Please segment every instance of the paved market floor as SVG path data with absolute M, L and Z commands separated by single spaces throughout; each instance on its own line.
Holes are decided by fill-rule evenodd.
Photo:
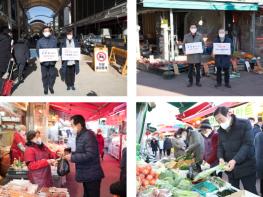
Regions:
M 137 70 L 137 95 L 140 96 L 202 96 L 263 96 L 263 75 L 261 75 L 250 72 L 241 71 L 241 78 L 235 78 L 230 81 L 232 88 L 226 88 L 223 86 L 219 88 L 214 87 L 216 78 L 215 75 L 210 75 L 210 77 L 203 77 L 201 80 L 202 87 L 194 86 L 188 89 L 186 86 L 188 82 L 187 73 L 182 73 L 174 78 L 170 80 L 165 80 L 162 76 L 155 73 L 151 73 L 143 71 Z
M 102 161 L 102 165 L 105 175 L 105 177 L 102 182 L 101 187 L 101 196 L 104 197 L 111 197 L 114 195 L 111 195 L 109 189 L 111 184 L 119 180 L 120 173 L 119 162 L 115 159 L 108 155 L 105 155 L 104 161 Z M 70 196 L 75 197 L 83 197 L 83 189 L 82 184 L 78 183 L 74 180 L 75 170 L 75 168 L 71 168 L 71 174 L 72 176 L 67 179 L 67 181 L 66 185 L 70 192 Z
M 91 57 L 82 55 L 82 58 L 80 62 L 80 72 L 76 79 L 76 83 L 75 85 L 76 89 L 74 92 L 73 90 L 67 91 L 65 83 L 61 79 L 60 77 L 57 77 L 54 88 L 55 93 L 54 96 L 85 96 L 90 93 L 94 92 L 97 96 L 125 96 L 127 91 L 127 82 L 126 78 L 119 73 L 114 68 L 110 67 L 109 72 L 103 73 L 94 72 L 94 71 L 89 65 L 92 61 Z M 14 89 L 13 96 L 44 96 L 42 81 L 41 80 L 41 71 L 40 66 L 38 61 L 36 66 L 31 66 L 27 68 L 26 73 L 27 76 L 24 82 Z M 59 71 L 61 64 L 59 61 L 56 66 Z

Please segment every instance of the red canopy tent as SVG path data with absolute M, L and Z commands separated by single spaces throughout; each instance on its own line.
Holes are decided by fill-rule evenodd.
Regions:
M 212 103 L 208 102 L 203 102 L 203 103 L 196 105 L 187 110 L 180 114 L 176 115 L 176 117 L 177 119 L 182 121 L 184 122 L 186 121 L 183 121 L 185 118 L 190 117 L 194 115 L 211 107 L 212 107 Z
M 197 118 L 201 118 L 211 114 L 214 113 L 215 110 L 220 106 L 224 106 L 229 108 L 237 106 L 242 104 L 244 103 L 236 102 L 225 102 L 227 103 L 223 103 L 217 106 L 213 106 L 213 107 L 211 106 L 205 110 L 203 110 L 200 112 L 188 117 L 186 117 L 181 121 L 189 123 L 195 119 Z
M 70 116 L 77 114 L 83 115 L 85 117 L 86 121 L 91 121 L 96 120 L 100 118 L 108 116 L 112 114 L 117 113 L 126 109 L 126 103 L 72 103 L 55 103 L 51 102 L 53 103 L 49 103 L 50 107 L 50 109 L 59 112 L 61 115 Z

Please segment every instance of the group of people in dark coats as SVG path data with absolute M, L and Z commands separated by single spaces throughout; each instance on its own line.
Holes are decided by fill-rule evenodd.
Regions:
M 170 156 L 172 147 L 173 147 L 172 143 L 171 138 L 170 139 L 167 135 L 164 140 L 162 139 L 161 138 L 159 142 L 158 140 L 154 138 L 150 141 L 150 145 L 152 149 L 152 151 L 155 157 L 157 156 L 157 152 L 159 149 L 160 154 L 160 158 L 162 155 L 162 151 L 164 156 L 166 156 L 164 155 Z
M 215 64 L 217 76 L 216 81 L 217 79 L 217 82 L 215 86 L 217 88 L 221 86 L 222 86 L 222 71 L 224 71 L 224 75 L 225 87 L 230 88 L 231 88 L 230 83 L 230 76 L 231 60 L 231 56 L 233 53 L 233 44 L 231 39 L 227 36 L 225 30 L 221 28 L 218 32 L 218 35 L 213 42 L 214 43 L 230 43 L 231 53 L 230 55 L 215 55 Z M 194 69 L 196 72 L 196 86 L 201 87 L 201 69 L 202 57 L 202 53 L 197 53 L 193 54 L 186 54 L 187 55 L 188 70 L 188 75 L 189 83 L 186 87 L 192 87 L 194 82 L 193 78 L 194 74 Z M 205 45 L 202 34 L 198 33 L 196 25 L 191 25 L 190 28 L 190 32 L 184 36 L 183 45 L 183 49 L 185 53 L 186 53 L 186 44 L 193 43 L 201 43 L 203 51 L 204 51 L 205 47 Z
M 58 72 L 55 66 L 57 62 L 53 61 L 42 61 L 44 62 L 40 62 L 41 68 L 43 86 L 44 90 L 44 94 L 47 95 L 50 90 L 50 94 L 54 94 L 54 86 L 56 78 L 58 74 Z M 79 61 L 77 60 L 75 61 L 62 61 L 62 63 L 61 72 L 60 72 L 62 80 L 64 80 L 66 84 L 68 90 L 73 89 L 71 90 L 76 90 L 75 85 L 75 77 L 79 72 L 80 71 L 79 66 Z M 39 56 L 39 50 L 42 49 L 46 49 L 48 48 L 53 49 L 57 49 L 58 47 L 57 39 L 53 34 L 52 36 L 52 31 L 50 27 L 46 26 L 47 27 L 44 27 L 42 32 L 43 36 L 43 37 L 38 40 L 37 45 L 36 47 L 38 56 Z M 68 29 L 66 33 L 66 37 L 63 41 L 60 47 L 60 53 L 61 55 L 62 48 L 79 48 L 79 44 L 77 40 L 75 39 L 74 38 L 72 29 Z
M 11 30 L 6 26 L 1 26 L 0 29 L 0 47 L 1 45 L 0 52 L 0 75 L 1 79 L 4 75 L 4 74 L 11 71 L 10 67 L 8 71 L 8 67 L 10 64 L 12 57 L 16 64 L 18 69 L 18 78 L 17 82 L 21 83 L 22 82 L 23 82 L 24 77 L 24 73 L 25 67 L 28 62 L 30 58 L 30 53 L 28 44 L 26 41 L 25 37 L 19 38 L 14 44 L 13 42 L 11 34 Z

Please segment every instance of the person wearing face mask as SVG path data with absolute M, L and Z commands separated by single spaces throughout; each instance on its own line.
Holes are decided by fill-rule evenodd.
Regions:
M 67 90 L 71 90 L 69 89 L 75 90 L 75 74 L 76 76 L 79 72 L 80 71 L 79 66 L 79 61 L 62 61 L 62 75 L 63 73 L 62 79 L 65 79 L 66 87 L 67 85 Z M 68 29 L 67 32 L 66 38 L 64 40 L 61 46 L 60 54 L 62 52 L 62 48 L 78 48 L 80 47 L 78 42 L 77 40 L 73 38 L 73 31 L 72 29 Z
M 218 138 L 218 134 L 217 132 L 212 130 L 212 128 L 208 119 L 206 119 L 201 122 L 200 127 L 201 133 L 204 139 L 204 143 L 205 147 L 204 155 L 203 159 L 212 167 L 216 166 L 219 162 L 217 156 Z
M 256 169 L 255 150 L 253 140 L 252 128 L 249 120 L 237 118 L 237 117 L 229 112 L 229 109 L 223 106 L 219 106 L 214 113 L 215 120 L 219 123 L 220 127 L 217 131 L 219 135 L 218 146 L 218 150 L 217 155 L 220 163 L 226 163 L 226 170 L 228 177 L 229 181 L 234 187 L 239 188 L 240 181 L 242 182 L 244 189 L 249 191 L 257 195 L 256 186 Z
M 254 139 L 255 139 L 256 134 L 260 132 L 261 132 L 262 128 L 261 130 L 260 122 L 262 122 L 262 118 L 260 116 L 258 119 L 258 123 L 255 123 L 255 118 L 251 117 L 250 116 L 249 120 L 252 126 L 253 130 L 252 131 Z
M 40 136 L 37 131 L 28 131 L 26 134 L 27 141 L 26 146 L 27 146 L 25 152 L 24 156 L 26 164 L 28 168 L 28 179 L 29 179 L 31 183 L 36 184 L 40 187 L 38 188 L 47 187 L 52 187 L 53 185 L 51 170 L 51 165 L 55 165 L 56 164 L 56 160 L 54 159 L 58 158 L 58 155 L 50 150 L 48 147 L 43 144 L 41 139 Z
M 77 135 L 76 140 L 76 150 L 70 154 L 64 156 L 64 158 L 73 163 L 75 163 L 76 169 L 76 181 L 83 184 L 84 193 L 84 197 L 100 197 L 100 188 L 101 182 L 104 177 L 104 173 L 101 166 L 99 152 L 98 143 L 96 139 L 96 136 L 92 130 L 86 129 L 85 118 L 81 115 L 75 115 L 70 118 L 72 127 L 74 131 Z
M 176 158 L 182 155 L 184 155 L 185 149 L 186 149 L 186 145 L 183 138 L 182 137 L 182 133 L 184 130 L 185 129 L 181 128 L 176 132 L 175 132 L 173 140 L 172 138 L 172 143 L 174 150 L 174 157 Z
M 42 81 L 43 82 L 44 94 L 47 95 L 49 90 L 51 94 L 54 94 L 54 87 L 55 81 L 57 74 L 57 70 L 55 66 L 56 62 L 52 61 L 47 61 L 49 62 L 42 62 L 40 63 L 41 67 Z M 42 34 L 43 32 L 43 37 L 38 40 L 36 48 L 38 57 L 39 57 L 39 49 L 56 48 L 57 48 L 57 39 L 52 35 L 51 34 L 51 28 L 47 26 L 46 25 L 43 29 Z
M 24 157 L 25 147 L 26 139 L 25 134 L 26 136 L 26 127 L 27 126 L 23 125 L 18 126 L 20 127 L 18 131 L 14 133 L 13 140 L 10 151 L 11 161 L 12 164 L 16 158 L 16 160 L 24 161 Z
M 187 61 L 189 68 L 188 74 L 189 82 L 188 86 L 186 87 L 191 87 L 193 84 L 193 79 L 194 69 L 196 69 L 196 85 L 199 87 L 201 87 L 201 82 L 200 84 L 201 76 L 201 60 L 202 54 L 200 53 L 196 54 L 191 54 L 187 55 Z M 202 35 L 201 34 L 197 32 L 197 28 L 196 25 L 191 25 L 190 29 L 190 33 L 189 33 L 184 36 L 183 47 L 184 52 L 185 50 L 185 44 L 190 43 L 201 42 L 204 50 L 204 46 L 205 46 Z
M 225 87 L 230 88 L 231 88 L 230 83 L 230 77 L 231 59 L 231 55 L 232 54 L 234 49 L 232 41 L 229 37 L 227 37 L 224 29 L 220 29 L 218 33 L 219 33 L 217 38 L 214 41 L 214 43 L 230 43 L 231 49 L 231 54 L 230 55 L 215 55 L 215 65 L 217 69 L 217 83 L 215 86 L 216 88 L 222 86 L 222 71 L 224 71 L 224 75 Z
M 204 140 L 202 136 L 198 131 L 193 129 L 192 127 L 188 127 L 188 128 L 182 131 L 182 135 L 186 135 L 186 139 L 188 143 L 188 146 L 186 150 L 184 151 L 188 154 L 193 154 L 194 158 L 196 162 L 196 163 L 201 165 L 203 161 L 203 157 L 205 149 L 204 144 Z

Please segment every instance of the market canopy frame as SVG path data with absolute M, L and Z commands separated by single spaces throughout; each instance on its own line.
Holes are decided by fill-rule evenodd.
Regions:
M 258 11 L 259 7 L 258 3 L 230 2 L 200 1 L 194 1 L 170 0 L 142 0 L 143 6 L 143 7 L 148 8 L 159 8 L 176 9 L 180 9 L 201 10 L 216 10 L 235 11 Z
M 74 115 L 78 114 L 83 115 L 86 120 L 87 121 L 91 121 L 95 120 L 112 115 L 113 115 L 121 111 L 126 110 L 126 103 L 65 103 L 59 103 L 51 102 L 53 103 L 49 103 L 51 109 L 52 109 L 56 111 L 64 113 L 71 116 Z
M 22 6 L 25 10 L 29 10 L 30 9 L 37 6 L 46 7 L 50 9 L 55 13 L 59 11 L 65 4 L 69 2 L 68 0 L 20 0 L 20 2 Z

